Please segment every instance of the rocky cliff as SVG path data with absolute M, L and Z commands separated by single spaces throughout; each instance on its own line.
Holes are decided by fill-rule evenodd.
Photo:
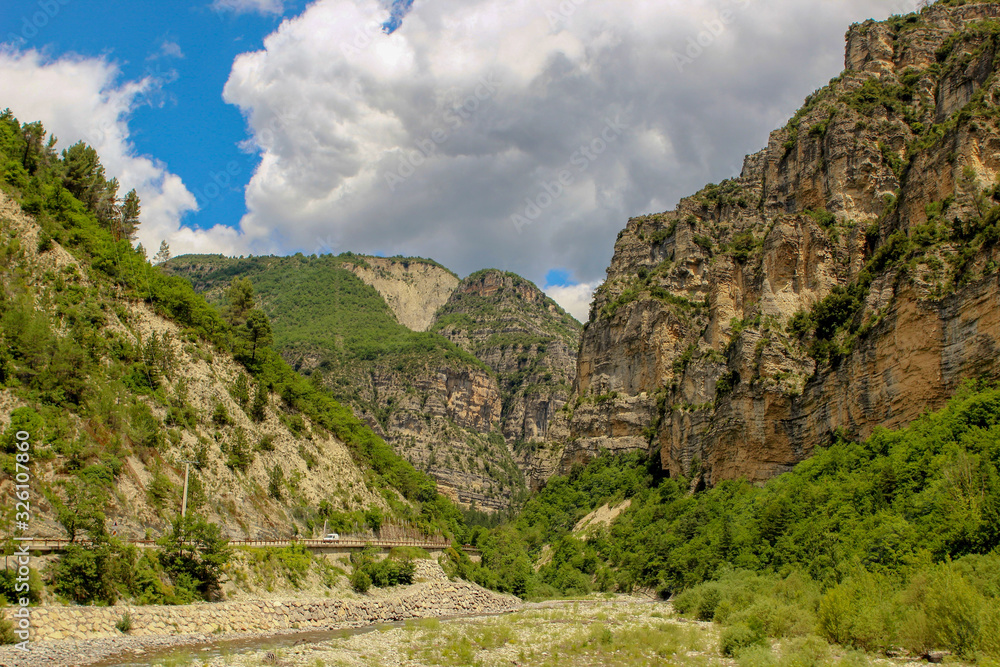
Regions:
M 366 257 L 363 262 L 344 265 L 364 282 L 376 289 L 393 312 L 400 323 L 413 331 L 422 332 L 430 328 L 436 311 L 448 301 L 460 281 L 454 273 L 431 261 L 422 259 Z
M 552 450 L 544 446 L 556 417 L 568 400 L 574 376 L 581 327 L 574 319 L 532 283 L 514 274 L 495 270 L 486 270 L 472 274 L 459 285 L 449 300 L 437 313 L 432 329 L 454 342 L 489 366 L 496 374 L 502 398 L 501 432 L 512 450 L 520 468 L 535 486 L 547 476 Z
M 847 35 L 846 71 L 812 96 L 785 127 L 772 133 L 767 149 L 747 158 L 741 175 L 682 200 L 675 211 L 632 219 L 619 236 L 606 282 L 597 294 L 581 344 L 574 395 L 555 445 L 562 448 L 561 471 L 603 449 L 658 451 L 665 469 L 709 484 L 738 476 L 760 481 L 787 470 L 839 434 L 862 438 L 878 426 L 898 426 L 943 403 L 965 379 L 1000 375 L 1000 279 L 998 275 L 1000 139 L 1000 83 L 1000 4 L 947 2 L 908 16 L 852 26 Z

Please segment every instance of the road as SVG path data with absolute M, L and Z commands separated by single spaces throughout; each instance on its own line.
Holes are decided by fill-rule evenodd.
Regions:
M 431 551 L 440 551 L 453 546 L 450 542 L 442 541 L 403 539 L 363 539 L 346 537 L 338 540 L 328 541 L 319 539 L 301 540 L 230 540 L 229 544 L 233 546 L 255 548 L 279 548 L 300 545 L 315 551 L 326 551 L 360 549 L 370 545 L 383 550 L 387 550 L 397 547 L 416 547 Z M 72 542 L 66 539 L 50 538 L 26 538 L 15 541 L 19 545 L 27 543 L 31 552 L 60 552 L 70 544 L 86 545 L 90 540 L 79 539 Z M 156 548 L 156 540 L 131 540 L 125 539 L 121 542 L 134 545 L 139 548 Z M 466 546 L 461 549 L 471 555 L 478 555 L 479 549 Z

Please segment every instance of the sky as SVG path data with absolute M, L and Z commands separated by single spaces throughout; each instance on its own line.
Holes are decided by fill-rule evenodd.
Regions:
M 111 0 L 5 0 L 0 23 L 0 109 L 9 107 L 21 121 L 41 120 L 64 148 L 82 139 L 99 150 L 108 173 L 139 192 L 144 210 L 138 239 L 151 255 L 165 239 L 174 255 L 197 252 L 229 255 L 357 253 L 431 257 L 464 276 L 484 267 L 514 271 L 535 282 L 579 319 L 586 321 L 591 294 L 605 276 L 617 235 L 631 216 L 664 211 L 705 185 L 738 175 L 745 155 L 759 151 L 810 94 L 843 69 L 844 33 L 852 22 L 912 11 L 918 0 L 314 0 L 203 0 L 141 3 Z

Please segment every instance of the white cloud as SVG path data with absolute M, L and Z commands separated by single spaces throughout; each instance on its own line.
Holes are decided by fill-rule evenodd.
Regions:
M 152 58 L 158 58 L 162 57 L 171 58 L 183 59 L 185 56 L 182 49 L 178 43 L 168 39 L 165 39 L 161 44 L 159 52 L 153 55 Z
M 516 271 L 538 282 L 549 266 L 564 266 L 585 281 L 597 281 L 609 261 L 615 237 L 629 216 L 669 208 L 705 183 L 738 174 L 742 156 L 766 145 L 768 131 L 783 124 L 807 94 L 841 70 L 844 32 L 851 21 L 902 10 L 901 0 L 694 0 L 589 0 L 581 4 L 544 0 L 439 0 L 417 3 L 396 32 L 386 36 L 379 27 L 389 14 L 382 0 L 318 0 L 266 38 L 263 50 L 241 55 L 234 63 L 223 97 L 242 109 L 262 160 L 248 187 L 242 228 L 251 247 L 317 252 L 327 249 L 429 255 L 463 274 L 488 265 Z M 710 43 L 685 54 L 707 29 Z M 719 30 L 720 9 L 730 8 L 732 19 Z M 534 221 L 519 227 L 511 220 L 515 214 Z
M 118 177 L 122 194 L 135 187 L 143 204 L 139 240 L 151 253 L 157 249 L 161 240 L 167 239 L 176 255 L 182 252 L 241 252 L 235 230 L 219 227 L 206 231 L 182 229 L 180 221 L 185 212 L 196 210 L 196 201 L 178 176 L 170 172 L 166 165 L 154 158 L 138 154 L 129 138 L 128 118 L 133 109 L 155 91 L 156 82 L 150 78 L 119 83 L 120 72 L 115 65 L 102 59 L 67 57 L 51 60 L 34 50 L 23 52 L 0 50 L 0 106 L 9 107 L 21 122 L 41 121 L 47 130 L 59 139 L 56 149 L 62 149 L 82 140 L 96 148 L 109 177 Z
M 587 322 L 589 318 L 590 307 L 594 293 L 603 281 L 581 284 L 569 286 L 546 286 L 543 291 L 551 298 L 581 322 Z
M 215 11 L 220 12 L 232 12 L 237 14 L 248 13 L 258 13 L 266 15 L 281 15 L 284 11 L 284 0 L 214 0 L 210 7 Z

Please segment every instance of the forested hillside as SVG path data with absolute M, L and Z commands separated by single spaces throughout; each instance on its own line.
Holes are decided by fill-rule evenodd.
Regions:
M 18 430 L 31 433 L 31 535 L 90 538 L 88 545 L 72 549 L 47 575 L 58 594 L 77 600 L 111 600 L 120 595 L 155 600 L 184 600 L 209 594 L 219 570 L 209 555 L 227 538 L 313 536 L 324 526 L 370 535 L 393 525 L 413 532 L 461 537 L 461 518 L 452 503 L 437 494 L 433 480 L 401 459 L 348 409 L 297 373 L 274 351 L 270 324 L 249 284 L 229 289 L 222 309 L 208 304 L 189 284 L 150 265 L 142 248 L 132 248 L 132 237 L 141 220 L 141 204 L 133 192 L 119 199 L 115 180 L 107 178 L 94 150 L 80 143 L 58 154 L 40 124 L 23 124 L 6 111 L 0 117 L 0 340 L 0 429 L 3 441 L 1 494 L 11 499 Z M 119 539 L 177 537 L 179 530 L 198 530 L 207 545 L 201 559 L 141 556 Z M 177 524 L 185 462 L 191 462 L 188 524 Z M 7 502 L 2 527 L 5 538 L 25 532 L 13 523 L 14 502 Z
M 902 431 L 880 430 L 864 442 L 841 439 L 786 474 L 761 486 L 731 480 L 692 495 L 688 478 L 667 478 L 643 454 L 606 455 L 553 480 L 508 525 L 478 536 L 488 571 L 467 562 L 464 573 L 480 582 L 534 597 L 645 589 L 674 598 L 678 611 L 725 625 L 723 649 L 734 655 L 766 640 L 820 635 L 829 642 L 882 652 L 898 646 L 917 655 L 929 649 L 949 649 L 967 659 L 1000 654 L 1000 404 L 1000 389 L 968 386 L 943 411 L 923 417 Z M 581 520 L 604 505 L 621 509 L 616 519 L 581 526 Z
M 261 297 L 261 306 L 273 323 L 275 347 L 287 362 L 350 407 L 412 464 L 434 477 L 444 492 L 465 506 L 490 510 L 505 509 L 526 492 L 526 476 L 542 482 L 551 466 L 538 475 L 535 452 L 548 435 L 548 422 L 566 402 L 574 371 L 580 325 L 526 279 L 496 271 L 480 271 L 454 287 L 454 276 L 430 260 L 415 258 L 375 258 L 346 253 L 339 256 L 314 256 L 230 258 L 197 255 L 176 257 L 163 264 L 169 274 L 185 277 L 212 302 L 224 304 L 226 290 L 233 280 L 247 280 Z M 425 323 L 431 331 L 412 331 L 402 321 Z M 443 298 L 443 305 L 427 310 Z

